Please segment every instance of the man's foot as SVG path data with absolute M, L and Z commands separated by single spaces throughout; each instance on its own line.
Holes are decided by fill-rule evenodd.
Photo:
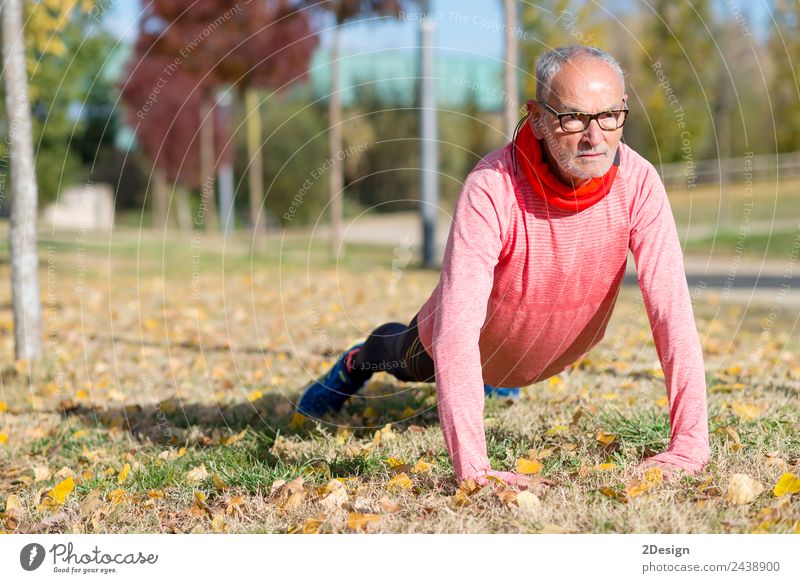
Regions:
M 306 388 L 297 408 L 299 412 L 307 416 L 318 418 L 329 412 L 338 411 L 347 399 L 363 387 L 367 379 L 361 380 L 354 379 L 348 370 L 348 366 L 357 352 L 364 344 L 358 343 L 351 347 L 341 355 L 333 367 L 324 375 L 312 383 Z
M 516 400 L 520 397 L 520 388 L 514 388 L 494 387 L 484 383 L 484 393 L 487 398 L 500 398 Z

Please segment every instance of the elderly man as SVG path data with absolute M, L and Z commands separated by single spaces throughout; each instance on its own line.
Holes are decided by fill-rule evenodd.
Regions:
M 557 374 L 582 357 L 603 338 L 624 276 L 629 248 L 632 252 L 656 347 L 665 376 L 671 426 L 669 450 L 646 460 L 644 465 L 695 472 L 709 460 L 705 375 L 701 347 L 694 321 L 677 232 L 663 184 L 652 165 L 620 141 L 628 111 L 622 69 L 610 55 L 593 47 L 571 46 L 542 54 L 536 62 L 536 100 L 527 101 L 527 113 L 510 143 L 484 157 L 467 177 L 459 197 L 445 252 L 439 284 L 408 326 L 390 322 L 376 329 L 365 342 L 347 350 L 329 373 L 309 386 L 297 408 L 312 417 L 337 409 L 378 370 L 385 370 L 404 381 L 435 381 L 441 425 L 457 477 L 485 483 L 488 475 L 525 488 L 529 478 L 510 472 L 493 470 L 488 459 L 483 420 L 484 390 L 493 387 L 525 386 Z

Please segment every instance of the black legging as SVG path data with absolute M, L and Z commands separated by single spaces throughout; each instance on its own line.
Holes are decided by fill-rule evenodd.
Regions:
M 383 324 L 374 330 L 354 358 L 351 373 L 352 377 L 367 380 L 374 372 L 383 371 L 388 372 L 401 381 L 426 382 L 435 382 L 433 361 L 419 339 L 416 314 L 408 326 L 395 322 Z

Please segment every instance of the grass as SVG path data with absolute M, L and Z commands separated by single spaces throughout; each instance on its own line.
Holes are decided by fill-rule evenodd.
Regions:
M 770 492 L 782 472 L 797 471 L 800 458 L 799 370 L 791 357 L 799 348 L 788 308 L 774 321 L 765 307 L 718 304 L 710 294 L 694 306 L 704 351 L 709 391 L 712 462 L 700 474 L 659 485 L 640 498 L 614 498 L 633 480 L 633 466 L 668 444 L 669 424 L 658 360 L 637 288 L 623 288 L 604 342 L 564 374 L 526 388 L 519 402 L 487 401 L 485 413 L 488 453 L 495 469 L 513 469 L 519 458 L 537 456 L 542 464 L 541 477 L 551 482 L 536 509 L 526 511 L 494 484 L 460 497 L 438 423 L 434 385 L 401 383 L 381 373 L 339 413 L 318 424 L 292 416 L 304 384 L 328 368 L 337 352 L 384 321 L 408 321 L 436 284 L 438 273 L 409 269 L 401 272 L 396 294 L 391 249 L 352 245 L 338 263 L 331 263 L 325 245 L 295 236 L 271 239 L 254 258 L 245 239 L 204 239 L 198 248 L 177 239 L 163 240 L 123 229 L 112 238 L 43 237 L 42 291 L 46 317 L 46 357 L 40 363 L 7 365 L 0 372 L 0 512 L 0 529 L 10 532 L 347 532 L 364 530 L 348 519 L 355 514 L 377 514 L 368 530 L 380 532 L 792 532 L 800 518 L 799 496 L 777 498 Z M 740 506 L 727 503 L 723 494 L 735 473 L 747 473 L 766 487 L 753 503 Z M 0 349 L 5 363 L 13 362 L 9 291 L 0 301 Z M 70 477 L 76 486 L 61 504 L 44 504 L 53 488 Z M 340 480 L 345 496 L 331 504 L 331 480 Z M 758 512 L 776 508 L 768 522 Z M 0 277 L 8 277 L 8 264 L 1 264 Z

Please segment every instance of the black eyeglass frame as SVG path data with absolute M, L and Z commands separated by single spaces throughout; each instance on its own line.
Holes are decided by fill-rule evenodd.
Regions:
M 601 130 L 606 131 L 616 131 L 622 128 L 627 120 L 629 111 L 627 103 L 623 100 L 625 107 L 617 109 L 606 110 L 593 114 L 586 112 L 575 111 L 559 112 L 543 101 L 536 101 L 541 105 L 549 112 L 553 114 L 559 120 L 559 125 L 564 132 L 570 134 L 584 132 L 589 126 L 592 120 L 596 120 Z M 607 129 L 602 126 L 600 121 L 599 116 L 610 113 L 620 114 L 619 113 L 625 113 L 621 123 L 615 128 L 611 129 Z M 582 129 L 570 130 L 564 128 L 563 122 L 563 118 L 570 115 L 584 116 L 585 121 Z

